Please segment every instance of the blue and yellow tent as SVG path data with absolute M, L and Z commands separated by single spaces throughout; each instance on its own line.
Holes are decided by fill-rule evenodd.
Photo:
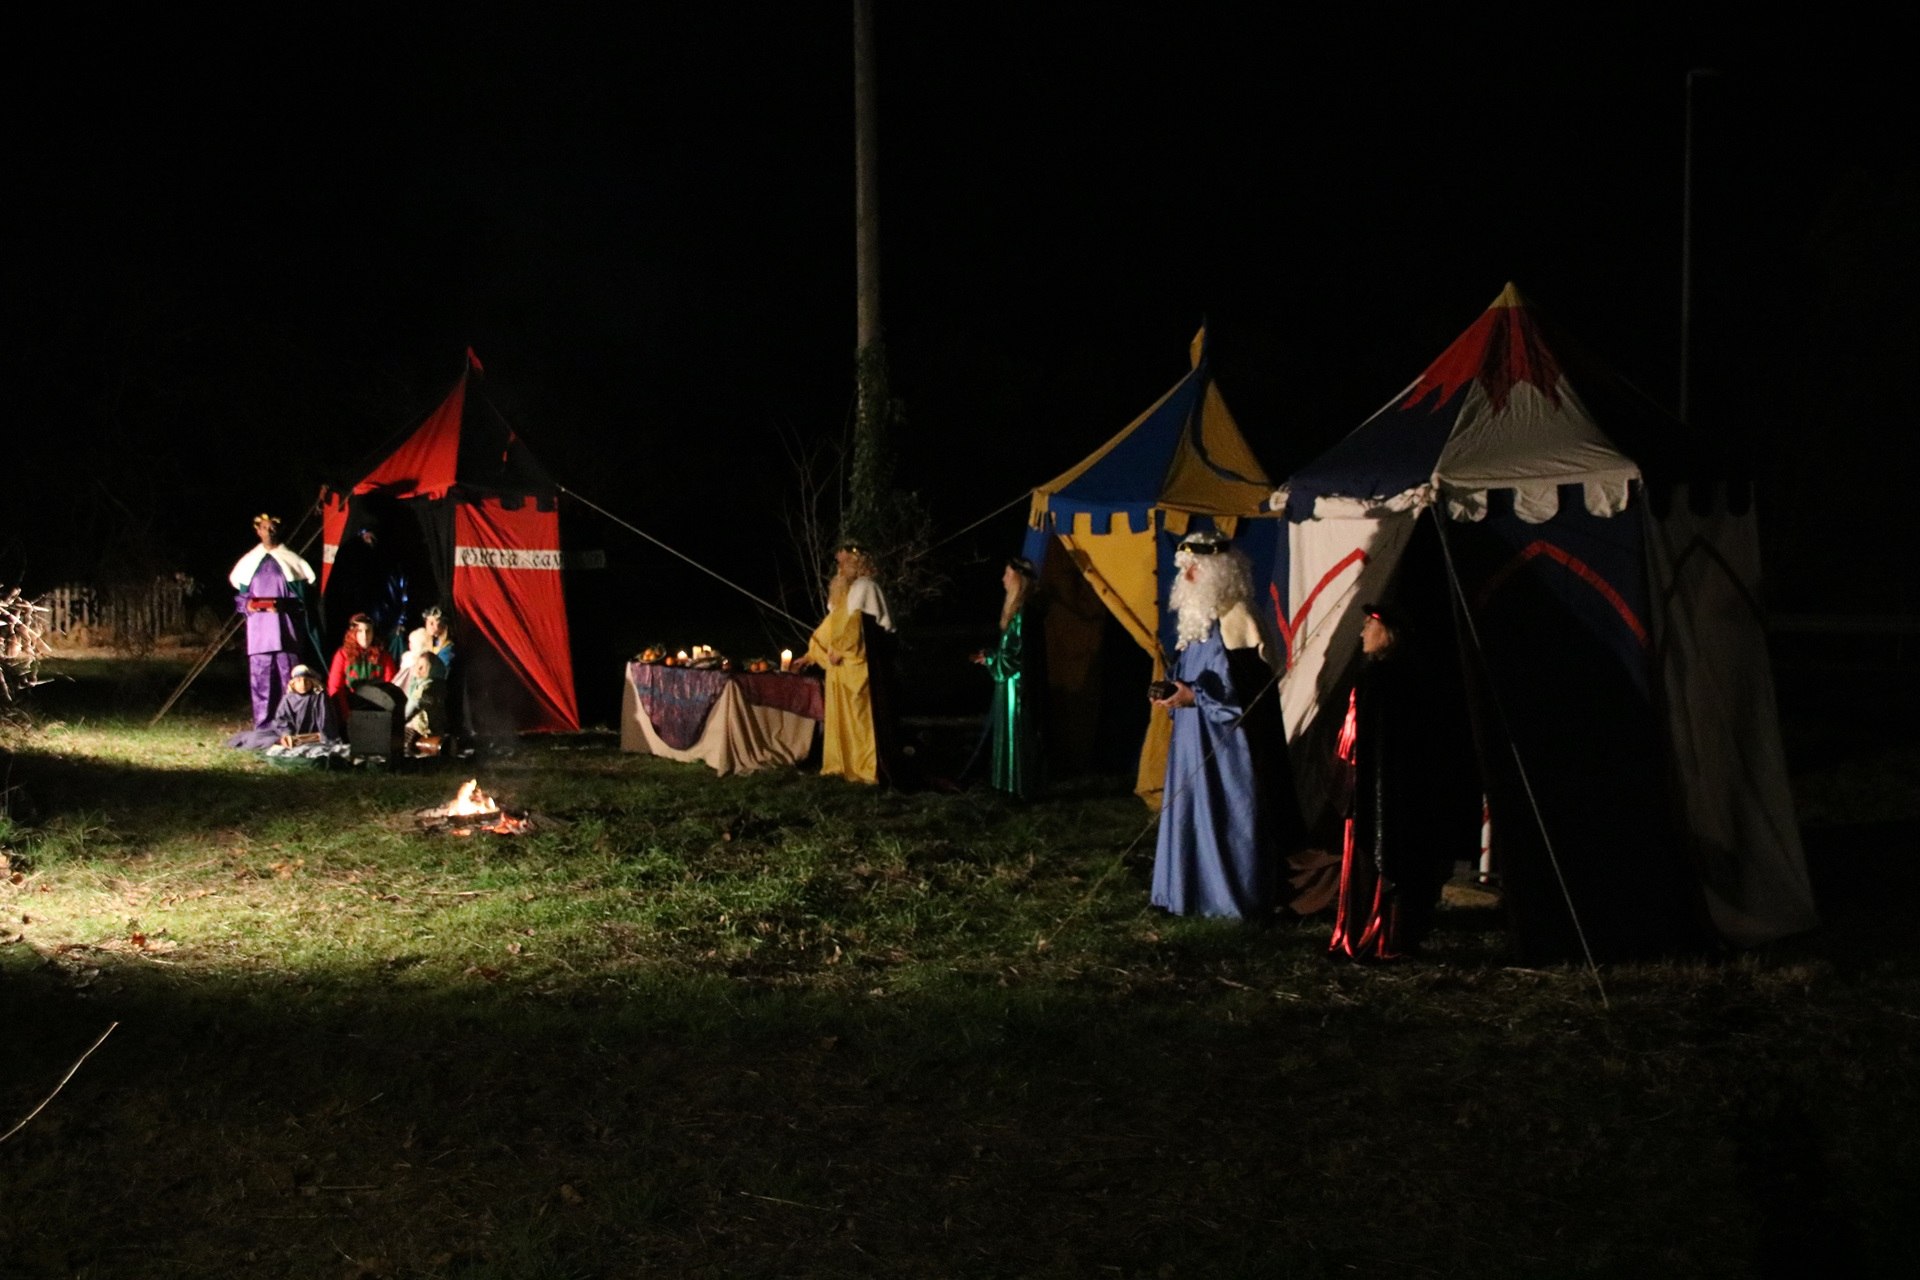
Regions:
M 1241 521 L 1258 515 L 1274 487 L 1247 443 L 1211 376 L 1203 327 L 1190 344 L 1191 370 L 1144 413 L 1080 463 L 1033 491 L 1025 553 L 1036 564 L 1042 564 L 1055 540 L 1128 634 L 1152 657 L 1155 680 L 1163 677 L 1173 645 L 1172 621 L 1160 610 L 1178 541 L 1191 528 L 1213 527 L 1232 537 Z M 1153 718 L 1140 759 L 1137 792 L 1156 805 L 1162 782 L 1168 727 L 1165 716 Z

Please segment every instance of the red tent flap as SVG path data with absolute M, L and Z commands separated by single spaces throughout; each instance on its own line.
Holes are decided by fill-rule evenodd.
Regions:
M 320 574 L 320 591 L 324 593 L 344 534 L 348 516 L 348 501 L 344 495 L 330 494 L 322 506 L 322 532 L 323 550 Z
M 458 458 L 468 382 L 465 373 L 441 405 L 397 448 L 354 486 L 354 493 L 382 492 L 396 498 L 442 498 L 457 481 Z
M 540 511 L 532 501 L 512 510 L 490 499 L 477 503 L 463 503 L 455 508 L 453 594 L 455 607 L 514 671 L 540 706 L 541 722 L 528 728 L 577 731 L 579 724 L 561 579 L 561 558 L 557 511 Z

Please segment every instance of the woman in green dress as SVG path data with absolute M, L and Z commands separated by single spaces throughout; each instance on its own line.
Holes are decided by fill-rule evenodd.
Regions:
M 1041 640 L 1030 615 L 1037 575 L 1033 563 L 1019 556 L 1007 562 L 1003 575 L 1005 593 L 997 644 L 975 655 L 975 661 L 985 665 L 995 684 L 990 719 L 992 750 L 991 785 L 1021 800 L 1029 799 L 1037 793 L 1040 780 L 1039 717 L 1041 691 L 1038 679 Z

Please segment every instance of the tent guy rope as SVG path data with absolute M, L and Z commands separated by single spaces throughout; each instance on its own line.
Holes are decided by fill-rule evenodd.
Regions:
M 804 633 L 811 633 L 813 626 L 705 565 L 563 485 L 556 485 L 558 491 L 575 500 L 614 523 L 666 551 L 767 609 L 792 622 Z
M 1610 1011 L 1611 1006 L 1604 982 L 1587 937 L 1518 745 L 1510 729 L 1504 734 L 1517 772 L 1580 946 L 1603 1008 Z M 1441 513 L 1432 512 L 1449 579 L 1483 672 L 1487 665 L 1486 654 L 1453 559 Z M 1487 686 L 1497 714 L 1503 726 L 1510 724 L 1497 687 L 1489 676 Z
M 1032 491 L 1027 489 L 992 511 L 958 530 L 934 542 L 910 558 L 916 560 L 951 542 L 1024 501 L 1031 501 Z
M 1188 790 L 1215 753 L 1210 743 L 1173 789 L 1163 789 L 1161 807 L 1150 815 L 1142 828 L 1128 844 L 1120 850 L 1082 895 L 1072 910 L 1055 920 L 1053 927 L 1055 931 L 1079 917 L 1090 904 L 1095 893 L 1124 865 L 1125 861 L 1160 821 L 1169 800 L 1177 798 Z M 1275 691 L 1284 671 L 1272 672 L 1267 681 L 1232 723 L 1236 728 L 1270 691 Z

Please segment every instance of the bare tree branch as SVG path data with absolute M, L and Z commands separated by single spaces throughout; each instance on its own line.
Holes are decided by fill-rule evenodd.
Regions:
M 28 1124 L 43 1110 L 74 1076 L 85 1061 L 119 1025 L 115 1020 L 101 1035 L 74 1063 L 47 1097 L 27 1115 L 4 1134 L 0 1134 L 0 1143 L 4 1143 Z
M 38 663 L 52 651 L 45 636 L 45 620 L 50 611 L 45 606 L 24 597 L 18 587 L 0 589 L 0 701 L 9 704 L 16 702 L 20 692 L 38 683 Z

